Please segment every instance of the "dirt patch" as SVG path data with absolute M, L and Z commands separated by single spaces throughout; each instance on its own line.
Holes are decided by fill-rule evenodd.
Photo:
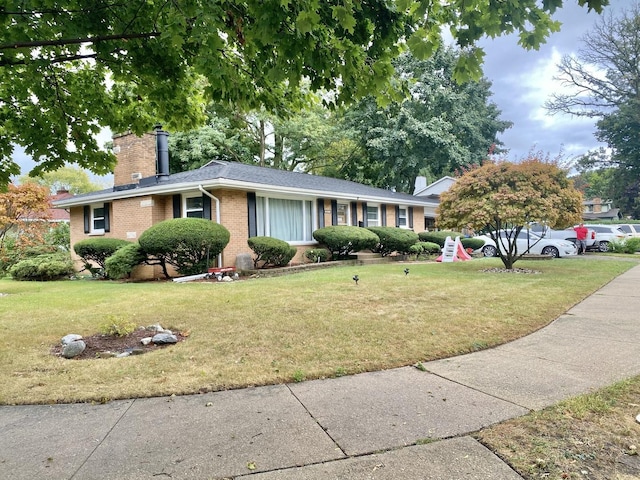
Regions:
M 151 331 L 139 329 L 128 335 L 120 336 L 97 334 L 87 337 L 82 338 L 86 345 L 86 349 L 82 353 L 71 360 L 94 359 L 110 358 L 107 356 L 101 356 L 104 352 L 121 353 L 127 351 L 133 351 L 135 348 L 134 354 L 141 354 L 150 352 L 165 348 L 176 344 L 164 344 L 158 345 L 151 343 L 147 345 L 142 344 L 141 340 L 146 337 L 151 337 L 156 333 Z M 51 353 L 60 357 L 63 349 L 62 345 L 57 345 L 51 348 Z M 183 332 L 172 331 L 178 340 L 178 344 L 189 336 Z
M 482 270 L 482 272 L 489 273 L 501 273 L 524 274 L 540 274 L 543 272 L 536 270 L 524 268 L 515 268 L 511 269 L 501 268 L 488 268 Z

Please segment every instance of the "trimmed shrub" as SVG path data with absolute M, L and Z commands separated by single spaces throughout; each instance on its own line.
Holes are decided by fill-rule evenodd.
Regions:
M 53 253 L 51 254 L 46 254 L 22 260 L 16 263 L 9 271 L 14 280 L 29 281 L 45 281 L 58 280 L 69 276 L 74 273 L 73 263 L 69 253 Z
M 343 258 L 352 253 L 363 250 L 373 250 L 379 242 L 379 238 L 376 234 L 365 228 L 350 226 L 330 226 L 314 230 L 313 235 L 314 239 L 326 246 L 334 257 Z
M 297 251 L 295 247 L 290 246 L 287 242 L 271 237 L 260 236 L 248 238 L 248 244 L 255 254 L 254 261 L 255 268 L 265 268 L 270 266 L 277 267 L 286 266 L 295 255 Z
M 105 271 L 108 277 L 114 279 L 121 279 L 129 276 L 135 267 L 145 262 L 147 258 L 138 243 L 132 243 L 122 247 L 106 260 L 105 265 Z
M 435 243 L 443 247 L 447 237 L 448 236 L 454 239 L 459 236 L 461 239 L 465 237 L 461 232 L 449 231 L 442 231 L 426 232 L 427 231 L 418 233 L 420 241 L 426 242 L 430 242 Z
M 429 242 L 417 242 L 409 248 L 409 252 L 407 253 L 414 255 L 418 258 L 422 256 L 427 256 L 431 254 L 436 254 L 441 251 L 441 247 L 437 243 Z
M 377 235 L 379 239 L 379 243 L 374 247 L 373 251 L 379 253 L 383 256 L 387 256 L 395 252 L 401 254 L 405 254 L 409 252 L 409 248 L 418 241 L 419 238 L 417 234 L 413 231 L 396 227 L 368 227 L 366 228 Z
M 304 254 L 305 258 L 309 260 L 314 263 L 322 262 L 326 262 L 330 257 L 330 253 L 328 249 L 322 248 L 315 248 L 306 250 Z
M 36 257 L 40 255 L 50 254 L 59 252 L 59 249 L 53 245 L 36 245 L 23 248 L 6 248 L 0 255 L 0 276 L 7 274 L 14 265 L 23 260 Z
M 204 273 L 229 242 L 230 234 L 226 228 L 219 224 L 206 219 L 194 218 L 177 218 L 163 221 L 147 229 L 139 238 L 139 244 L 143 253 L 156 258 L 161 266 L 166 277 L 171 278 L 165 265 L 170 264 L 182 275 L 188 275 Z
M 80 256 L 84 263 L 84 269 L 88 271 L 94 276 L 100 275 L 105 272 L 105 261 L 120 248 L 132 243 L 128 241 L 114 238 L 105 238 L 101 237 L 82 240 L 74 244 L 73 248 L 77 255 Z M 94 267 L 91 262 L 97 264 L 99 268 Z
M 476 238 L 461 238 L 461 243 L 462 245 L 465 249 L 469 248 L 472 250 L 476 250 L 484 246 L 485 242 L 484 240 Z

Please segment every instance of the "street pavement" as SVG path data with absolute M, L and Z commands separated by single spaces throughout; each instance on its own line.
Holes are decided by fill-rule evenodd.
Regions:
M 300 480 L 352 479 L 453 480 L 516 480 L 522 477 L 469 435 L 474 431 L 640 374 L 640 265 L 621 275 L 534 334 L 493 349 L 423 364 L 426 370 L 409 367 L 322 380 L 195 395 L 125 400 L 101 404 L 0 406 L 0 479 L 17 480 L 50 479 L 199 479 Z

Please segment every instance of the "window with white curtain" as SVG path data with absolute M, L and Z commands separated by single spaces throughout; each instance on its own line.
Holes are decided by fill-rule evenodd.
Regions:
M 289 242 L 308 242 L 313 241 L 312 233 L 313 231 L 313 213 L 311 201 L 272 198 L 266 197 L 256 197 L 256 204 L 257 230 L 257 236 L 268 236 L 280 239 Z
M 349 205 L 345 203 L 337 203 L 337 225 L 349 225 L 349 215 L 348 217 L 349 209 Z
M 401 205 L 398 209 L 398 227 L 403 228 L 408 228 L 408 217 L 407 208 Z

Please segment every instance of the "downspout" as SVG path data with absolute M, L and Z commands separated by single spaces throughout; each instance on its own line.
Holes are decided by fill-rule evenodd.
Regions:
M 197 186 L 199 187 L 198 188 L 201 192 L 209 197 L 215 201 L 216 207 L 216 221 L 219 225 L 220 223 L 220 200 L 209 192 L 204 189 L 201 184 Z M 222 267 L 222 254 L 221 252 L 218 256 L 218 267 Z

